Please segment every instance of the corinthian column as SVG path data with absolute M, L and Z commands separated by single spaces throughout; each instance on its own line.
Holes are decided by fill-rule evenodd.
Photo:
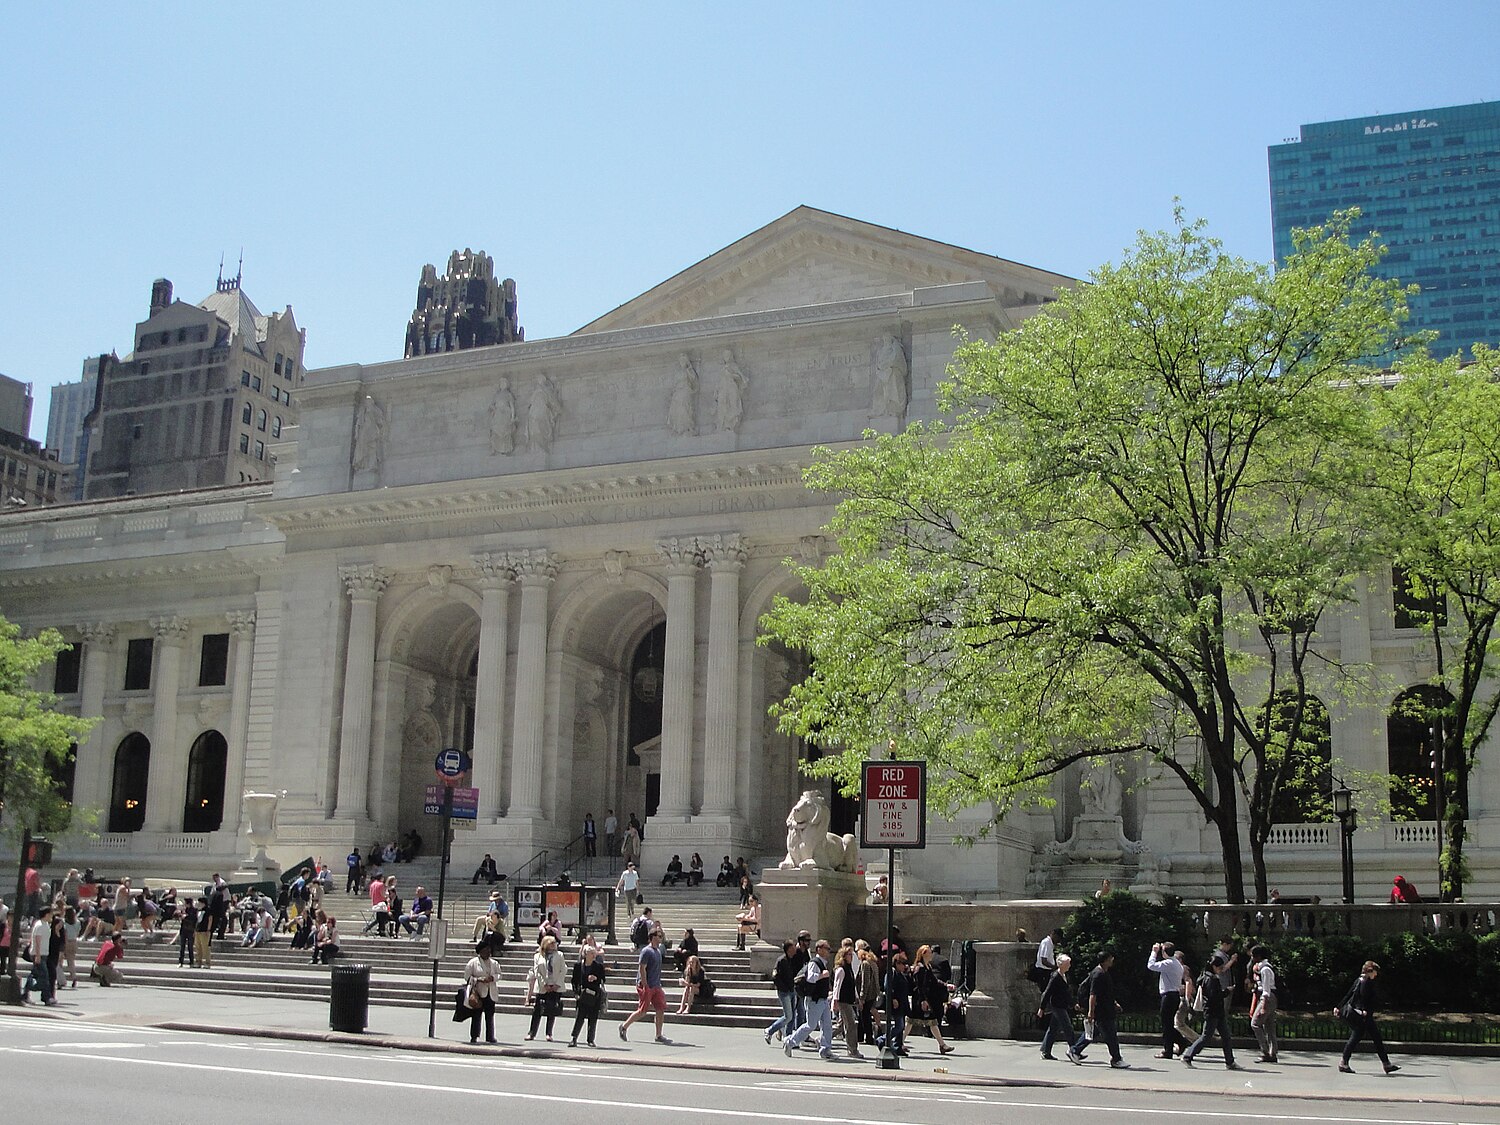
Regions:
M 509 557 L 521 587 L 513 740 L 513 753 L 509 817 L 541 818 L 542 766 L 544 745 L 548 591 L 556 572 L 555 560 L 544 550 L 510 552 Z
M 80 624 L 77 628 L 83 644 L 80 690 L 80 715 L 86 718 L 102 718 L 110 655 L 115 635 L 114 627 L 106 624 Z M 101 722 L 79 743 L 75 772 L 74 805 L 83 808 L 102 808 L 107 804 L 110 772 L 109 750 L 104 737 L 105 723 Z
M 339 574 L 345 585 L 351 603 L 346 653 L 335 816 L 363 820 L 368 818 L 369 765 L 376 629 L 376 611 L 379 598 L 389 580 L 387 571 L 372 565 L 339 567 Z
M 671 539 L 658 545 L 667 563 L 667 612 L 661 745 L 660 798 L 657 817 L 685 819 L 691 816 L 692 748 L 695 687 L 694 661 L 696 576 L 702 560 L 695 539 Z
M 224 795 L 224 818 L 220 829 L 238 831 L 243 790 L 255 618 L 254 611 L 232 611 L 227 614 L 230 632 L 231 705 L 227 740 L 227 764 Z
M 474 762 L 474 782 L 479 791 L 478 815 L 482 818 L 498 818 L 502 806 L 501 777 L 502 734 L 509 596 L 516 574 L 504 555 L 483 553 L 473 558 L 481 573 L 480 637 L 476 686 L 473 758 Z
M 746 554 L 739 534 L 726 534 L 699 539 L 710 575 L 709 646 L 707 665 L 707 690 L 703 813 L 726 815 L 737 811 L 735 758 L 738 740 L 738 668 L 739 580 Z
M 186 624 L 176 616 L 153 619 L 150 623 L 155 635 L 152 678 L 153 698 L 153 720 L 144 827 L 149 831 L 180 832 L 186 780 L 186 755 L 176 741 L 178 694 L 181 670 L 181 647 L 187 632 Z

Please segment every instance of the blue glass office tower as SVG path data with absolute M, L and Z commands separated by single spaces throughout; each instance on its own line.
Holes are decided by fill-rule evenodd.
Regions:
M 1378 231 L 1389 250 L 1378 267 L 1379 274 L 1422 286 L 1411 300 L 1410 328 L 1436 330 L 1433 355 L 1447 355 L 1480 341 L 1500 347 L 1500 103 L 1486 103 L 1301 126 L 1300 140 L 1268 148 L 1274 246 L 1277 262 L 1292 253 L 1291 229 L 1322 224 L 1334 210 L 1358 205 L 1365 230 Z

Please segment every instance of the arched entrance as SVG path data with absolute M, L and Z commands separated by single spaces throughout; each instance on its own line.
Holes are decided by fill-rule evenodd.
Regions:
M 113 833 L 140 832 L 144 822 L 151 749 L 149 738 L 138 732 L 133 732 L 125 737 L 118 746 L 115 755 L 108 830 Z
M 225 738 L 216 730 L 208 730 L 194 741 L 189 754 L 187 783 L 182 825 L 183 832 L 196 833 L 217 831 L 222 825 L 223 818 L 228 746 Z
M 1432 730 L 1439 714 L 1452 705 L 1452 696 L 1444 689 L 1434 685 L 1416 685 L 1400 693 L 1392 703 L 1387 722 L 1388 748 L 1388 771 L 1392 777 L 1391 807 L 1393 820 L 1404 821 L 1432 820 L 1437 817 L 1436 782 L 1432 760 L 1435 737 Z

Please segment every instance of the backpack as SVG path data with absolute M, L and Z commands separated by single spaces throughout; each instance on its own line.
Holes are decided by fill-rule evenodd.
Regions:
M 1088 1005 L 1094 981 L 1094 975 L 1091 971 L 1080 983 L 1078 987 L 1075 1002 L 1084 1012 L 1088 1012 Z
M 1211 978 L 1217 979 L 1212 970 L 1204 970 L 1195 981 L 1195 991 L 1191 1006 L 1194 1012 L 1202 1013 L 1206 1011 L 1208 989 Z
M 643 916 L 638 918 L 631 924 L 630 937 L 633 945 L 644 946 L 649 940 L 651 928 L 649 920 Z

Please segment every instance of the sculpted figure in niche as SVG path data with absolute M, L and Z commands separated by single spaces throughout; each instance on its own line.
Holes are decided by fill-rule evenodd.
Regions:
M 735 360 L 731 349 L 725 349 L 722 353 L 723 381 L 719 390 L 716 408 L 716 419 L 718 430 L 725 432 L 736 432 L 743 416 L 743 395 L 749 381 Z
M 909 403 L 908 376 L 908 364 L 901 343 L 893 336 L 886 336 L 876 352 L 872 384 L 872 417 L 899 417 L 903 415 Z
M 684 436 L 693 434 L 696 429 L 696 405 L 699 380 L 697 372 L 690 358 L 685 352 L 679 356 L 679 372 L 668 402 L 667 417 L 668 426 L 675 435 Z
M 526 435 L 528 447 L 533 450 L 549 451 L 555 435 L 558 416 L 561 412 L 561 402 L 549 377 L 543 376 L 533 391 L 528 404 L 526 423 Z
M 1113 763 L 1106 760 L 1093 763 L 1087 768 L 1081 793 L 1086 814 L 1092 815 L 1119 816 L 1122 808 L 1122 791 L 1120 779 Z
M 489 410 L 490 447 L 492 454 L 511 454 L 515 446 L 515 433 L 517 418 L 515 401 L 508 378 L 502 376 Z
M 361 402 L 355 418 L 352 465 L 355 470 L 378 470 L 382 462 L 387 429 L 387 418 L 384 410 L 373 396 L 367 394 Z

